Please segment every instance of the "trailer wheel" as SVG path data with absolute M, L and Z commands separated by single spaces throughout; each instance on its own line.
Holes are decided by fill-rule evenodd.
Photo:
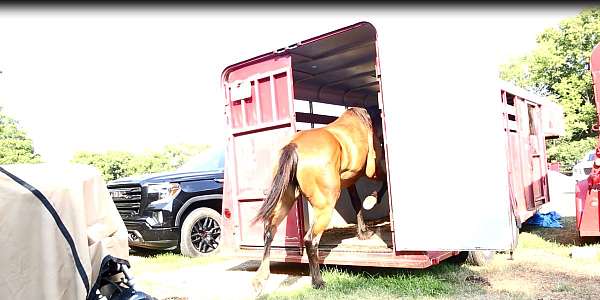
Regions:
M 469 251 L 468 255 L 466 259 L 466 263 L 471 265 L 478 266 L 484 266 L 488 264 L 493 258 L 495 254 L 495 252 L 490 250 L 478 250 L 476 251 Z
M 215 210 L 204 207 L 195 209 L 187 215 L 181 227 L 180 248 L 181 254 L 189 257 L 210 256 L 219 252 L 220 248 L 221 229 L 222 227 L 221 215 Z

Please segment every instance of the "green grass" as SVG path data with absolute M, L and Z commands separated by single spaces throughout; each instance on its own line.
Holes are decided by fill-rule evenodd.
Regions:
M 546 252 L 558 255 L 568 257 L 572 246 L 562 244 L 545 239 L 539 235 L 526 232 L 522 232 L 519 237 L 519 240 L 517 248 L 515 251 L 525 251 L 529 249 L 542 249 Z
M 335 268 L 323 268 L 323 277 L 327 284 L 326 289 L 316 290 L 309 286 L 291 291 L 278 291 L 261 297 L 261 299 L 364 299 L 441 298 L 452 299 L 456 298 L 531 299 L 531 295 L 518 290 L 488 289 L 482 284 L 465 281 L 466 276 L 505 278 L 511 278 L 516 270 L 530 269 L 535 272 L 553 272 L 551 271 L 539 271 L 534 267 L 537 259 L 550 260 L 545 263 L 553 263 L 557 266 L 570 265 L 575 268 L 589 264 L 589 262 L 581 262 L 568 258 L 573 246 L 581 246 L 574 223 L 574 218 L 562 218 L 563 228 L 546 228 L 531 226 L 523 228 L 515 254 L 526 261 L 506 266 L 507 255 L 497 255 L 495 264 L 486 267 L 460 266 L 446 262 L 423 270 L 412 270 L 372 268 L 370 272 L 360 271 L 360 268 L 339 267 Z M 549 290 L 554 293 L 571 295 L 579 292 L 574 281 L 553 282 Z M 586 246 L 600 248 L 600 243 Z
M 287 288 L 279 288 L 269 294 L 263 295 L 259 299 L 455 299 L 537 299 L 541 298 L 564 299 L 585 299 L 600 294 L 600 286 L 596 285 L 600 268 L 600 256 L 595 260 L 580 260 L 569 258 L 572 247 L 581 246 L 574 223 L 574 218 L 567 217 L 562 220 L 565 228 L 544 228 L 526 225 L 521 231 L 518 246 L 514 255 L 514 260 L 509 260 L 507 253 L 498 253 L 490 265 L 482 267 L 453 264 L 447 261 L 425 269 L 408 269 L 341 266 L 323 266 L 322 271 L 323 277 L 327 285 L 324 289 L 316 290 L 309 285 L 297 285 Z M 130 260 L 135 274 L 161 273 L 167 271 L 175 271 L 193 266 L 221 262 L 227 259 L 219 256 L 204 258 L 189 258 L 168 252 L 153 254 L 133 254 Z M 140 283 L 151 291 L 158 291 L 166 295 L 185 293 L 178 288 L 171 291 L 165 290 L 163 277 L 142 276 Z M 600 248 L 600 241 L 586 246 Z
M 331 267 L 323 268 L 323 278 L 326 282 L 326 288 L 318 290 L 313 289 L 309 286 L 292 291 L 275 292 L 271 294 L 263 296 L 259 299 L 375 299 L 424 298 L 452 298 L 457 295 L 480 294 L 484 291 L 480 284 L 465 282 L 465 278 L 474 273 L 465 267 L 448 263 L 444 263 L 425 270 L 412 270 L 371 268 L 367 271 L 357 268 Z
M 583 241 L 579 238 L 575 223 L 576 222 L 575 217 L 564 217 L 560 219 L 564 227 L 565 228 L 546 228 L 534 226 L 524 226 L 519 236 L 519 242 L 517 250 L 543 249 L 543 251 L 549 253 L 565 257 L 568 257 L 573 247 L 588 247 L 600 249 L 600 238 L 590 243 Z M 599 251 L 598 261 L 600 261 L 600 253 Z
M 555 292 L 573 292 L 574 290 L 574 288 L 568 284 L 566 284 L 561 282 L 560 281 L 552 291 Z
M 131 255 L 130 260 L 132 268 L 136 273 L 141 274 L 151 272 L 158 272 L 171 271 L 191 266 L 219 262 L 226 260 L 226 258 L 219 256 L 215 256 L 191 258 L 170 252 L 153 254 L 143 256 Z

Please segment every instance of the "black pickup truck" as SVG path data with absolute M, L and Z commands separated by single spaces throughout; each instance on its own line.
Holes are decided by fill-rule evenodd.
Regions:
M 211 255 L 218 252 L 222 226 L 221 215 L 224 171 L 224 150 L 217 147 L 191 159 L 175 171 L 142 175 L 137 177 L 126 177 L 109 182 L 107 186 L 111 196 L 129 232 L 129 244 L 131 248 L 168 249 L 179 249 L 182 254 L 191 257 Z

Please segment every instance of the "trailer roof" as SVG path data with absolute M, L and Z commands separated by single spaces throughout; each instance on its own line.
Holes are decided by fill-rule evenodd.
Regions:
M 375 66 L 377 57 L 375 28 L 371 24 L 365 23 L 360 23 L 350 29 L 338 31 L 330 36 L 313 39 L 308 43 L 288 51 L 292 56 L 294 79 L 294 84 L 299 87 L 298 91 L 300 97 L 304 96 L 301 91 L 306 90 L 319 91 L 316 95 L 309 93 L 306 97 L 318 102 L 324 102 L 340 104 L 348 104 L 369 98 L 376 100 L 379 89 L 379 79 L 377 75 Z
M 540 96 L 534 93 L 523 88 L 517 86 L 510 82 L 503 80 L 499 80 L 499 84 L 501 89 L 508 92 L 512 94 L 528 100 L 543 105 L 553 101 L 546 97 Z
M 224 68 L 222 75 L 222 79 L 227 79 L 228 74 L 234 70 L 263 60 L 269 59 L 275 56 L 280 55 L 283 53 L 289 53 L 290 50 L 296 48 L 300 46 L 306 46 L 306 45 L 320 40 L 334 35 L 342 32 L 351 30 L 355 28 L 370 23 L 364 22 L 360 22 L 355 24 L 339 29 L 331 31 L 321 35 L 314 37 L 292 44 L 288 46 L 277 49 L 273 51 L 262 54 L 240 62 L 235 63 Z
M 377 94 L 380 90 L 379 78 L 375 68 L 376 62 L 376 43 L 377 35 L 375 27 L 367 22 L 360 22 L 314 37 L 302 41 L 231 65 L 223 69 L 222 80 L 226 80 L 231 71 L 280 55 L 288 54 L 292 56 L 294 84 L 297 96 L 307 100 L 342 105 L 358 104 L 356 99 L 377 100 Z M 510 93 L 540 104 L 554 103 L 554 101 L 517 86 L 510 82 L 498 79 L 500 88 Z M 314 91 L 318 91 L 315 96 Z M 305 91 L 313 91 L 309 93 Z
M 292 59 L 292 67 L 294 82 L 295 96 L 300 99 L 340 105 L 364 105 L 368 102 L 376 102 L 379 89 L 379 78 L 376 73 L 376 31 L 373 25 L 367 22 L 360 22 L 355 24 L 320 35 L 229 66 L 222 72 L 222 80 L 226 81 L 230 73 L 237 69 L 282 55 L 290 55 Z

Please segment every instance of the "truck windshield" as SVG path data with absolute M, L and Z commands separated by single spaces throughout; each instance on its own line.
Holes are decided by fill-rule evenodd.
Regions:
M 224 168 L 224 149 L 218 147 L 216 148 L 212 148 L 202 153 L 192 157 L 186 162 L 177 169 L 177 171 L 182 172 L 191 172 L 214 171 L 222 171 Z

